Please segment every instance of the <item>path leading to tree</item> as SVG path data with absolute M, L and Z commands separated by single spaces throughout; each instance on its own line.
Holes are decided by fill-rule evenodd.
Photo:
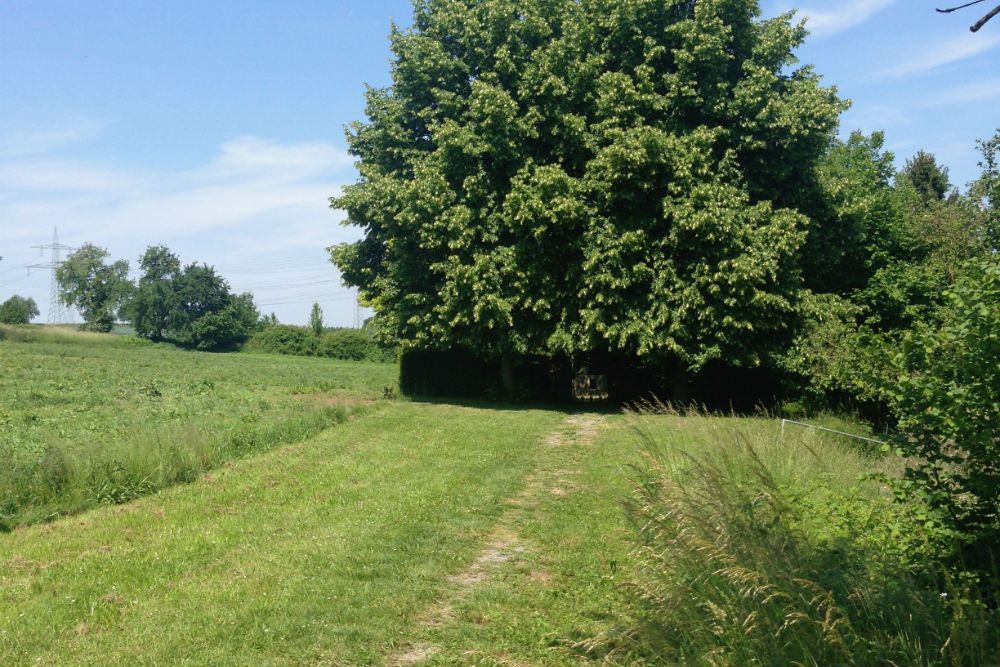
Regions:
M 466 645 L 435 643 L 436 639 L 446 637 L 457 631 L 463 635 L 463 615 L 472 617 L 474 624 L 484 625 L 490 622 L 486 609 L 477 600 L 486 591 L 514 583 L 522 586 L 525 572 L 529 585 L 541 589 L 551 588 L 556 575 L 544 568 L 544 546 L 530 537 L 532 523 L 535 527 L 557 511 L 558 501 L 573 494 L 586 492 L 581 476 L 583 471 L 580 467 L 589 456 L 589 451 L 601 430 L 606 426 L 607 417 L 596 414 L 575 414 L 567 417 L 558 428 L 543 437 L 535 465 L 524 481 L 524 486 L 517 495 L 506 500 L 508 507 L 487 536 L 477 557 L 458 573 L 450 575 L 441 597 L 416 617 L 414 638 L 387 657 L 387 664 L 393 667 L 408 667 L 426 662 L 433 658 L 443 662 L 460 657 L 466 660 L 505 663 L 510 656 L 502 651 L 494 653 L 476 648 L 474 641 Z M 509 575 L 519 570 L 522 577 L 511 579 Z M 511 590 L 505 594 L 516 596 L 519 592 Z

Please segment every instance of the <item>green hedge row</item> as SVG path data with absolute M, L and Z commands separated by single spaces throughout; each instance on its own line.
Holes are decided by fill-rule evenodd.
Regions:
M 391 362 L 396 360 L 397 353 L 394 349 L 383 347 L 363 331 L 355 329 L 332 329 L 318 336 L 309 328 L 300 326 L 278 324 L 267 327 L 257 332 L 250 338 L 245 347 L 248 350 L 300 356 L 313 356 L 356 361 L 383 362 Z

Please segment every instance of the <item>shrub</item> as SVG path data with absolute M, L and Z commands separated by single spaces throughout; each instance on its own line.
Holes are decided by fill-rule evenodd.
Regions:
M 1000 541 L 1000 262 L 994 257 L 970 265 L 947 296 L 947 306 L 942 315 L 942 325 L 933 329 L 928 327 L 909 333 L 895 361 L 899 381 L 890 388 L 900 420 L 894 447 L 908 462 L 905 479 L 893 482 L 898 495 L 907 501 L 923 503 L 934 515 L 929 520 L 942 522 L 944 530 L 964 545 L 958 554 L 971 569 L 992 573 L 996 548 Z
M 379 355 L 378 347 L 368 335 L 358 329 L 338 329 L 327 333 L 320 337 L 317 351 L 317 355 L 338 359 L 359 361 L 372 360 Z
M 273 353 L 303 356 L 315 354 L 316 344 L 316 339 L 307 328 L 293 325 L 276 324 L 265 328 L 253 334 L 247 344 L 247 349 Z
M 15 295 L 0 305 L 0 323 L 5 324 L 28 324 L 30 320 L 40 314 L 36 302 L 31 298 L 26 298 Z

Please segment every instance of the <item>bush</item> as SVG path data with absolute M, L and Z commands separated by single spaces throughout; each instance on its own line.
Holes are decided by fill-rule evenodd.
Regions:
M 338 329 L 327 333 L 320 337 L 317 349 L 318 355 L 337 359 L 359 361 L 375 360 L 380 355 L 376 343 L 367 335 L 360 330 L 352 329 Z
M 352 329 L 335 329 L 317 337 L 310 327 L 277 324 L 268 326 L 256 332 L 247 343 L 247 349 L 272 353 L 302 356 L 318 356 L 344 360 L 376 362 L 392 362 L 396 360 L 396 350 L 392 348 L 385 348 L 376 343 L 370 335 L 362 330 Z
M 299 326 L 276 324 L 265 328 L 253 334 L 247 343 L 247 349 L 273 353 L 301 356 L 315 355 L 316 339 L 307 328 Z
M 932 514 L 927 520 L 941 523 L 944 530 L 963 545 L 959 555 L 968 568 L 992 574 L 1000 535 L 1000 262 L 994 257 L 970 265 L 947 296 L 947 306 L 942 314 L 942 324 L 936 328 L 925 327 L 909 334 L 894 362 L 899 378 L 891 390 L 896 412 L 900 415 L 899 434 L 894 440 L 894 448 L 909 461 L 904 480 L 894 482 L 895 489 L 904 500 L 924 504 Z
M 28 324 L 30 320 L 40 314 L 36 302 L 31 298 L 26 298 L 14 295 L 0 306 L 0 323 L 5 324 Z

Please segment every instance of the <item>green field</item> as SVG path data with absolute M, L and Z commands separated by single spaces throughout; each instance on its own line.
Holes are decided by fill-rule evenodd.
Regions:
M 391 364 L 370 364 L 260 355 L 223 355 L 181 350 L 166 344 L 155 345 L 136 337 L 92 334 L 42 327 L 0 329 L 0 528 L 43 520 L 61 513 L 128 499 L 194 476 L 229 459 L 315 433 L 396 390 L 396 367 Z
M 636 414 L 384 400 L 395 368 L 263 355 L 199 355 L 117 337 L 19 340 L 12 334 L 0 343 L 3 356 L 3 444 L 13 461 L 63 446 L 78 460 L 99 457 L 101 443 L 123 456 L 129 448 L 180 456 L 185 441 L 170 444 L 173 418 L 228 454 L 186 478 L 51 520 L 0 533 L 0 665 L 242 665 L 246 664 L 437 665 L 744 664 L 741 640 L 760 633 L 765 652 L 759 664 L 790 664 L 790 654 L 804 664 L 863 664 L 856 656 L 885 655 L 911 664 L 944 662 L 939 646 L 950 638 L 935 625 L 918 636 L 894 622 L 921 609 L 920 589 L 907 590 L 901 611 L 866 616 L 852 607 L 851 594 L 869 606 L 888 600 L 915 538 L 898 532 L 906 520 L 875 483 L 858 481 L 859 473 L 894 468 L 814 431 L 781 432 L 775 419 Z M 829 595 L 842 579 L 850 585 L 839 609 L 813 590 L 798 600 L 794 586 L 826 584 L 832 554 L 844 555 Z M 687 526 L 678 539 L 645 502 L 676 487 L 671 522 Z M 809 619 L 798 634 L 769 630 L 764 613 L 770 605 L 780 626 L 791 613 Z M 734 572 L 771 579 L 750 590 L 728 587 Z M 300 420 L 331 402 L 347 407 L 324 423 Z M 702 623 L 703 601 L 724 601 L 728 615 Z M 709 519 L 699 526 L 683 513 L 687 501 Z M 753 562 L 711 566 L 713 558 L 734 558 L 744 552 Z M 287 421 L 308 426 L 262 437 Z M 828 622 L 833 613 L 853 614 L 847 624 Z M 737 643 L 725 644 L 727 628 L 736 628 Z M 159 395 L 139 391 L 154 382 Z M 158 432 L 159 446 L 142 433 Z M 209 398 L 197 389 L 211 381 Z

